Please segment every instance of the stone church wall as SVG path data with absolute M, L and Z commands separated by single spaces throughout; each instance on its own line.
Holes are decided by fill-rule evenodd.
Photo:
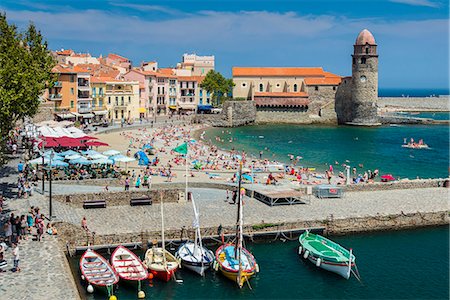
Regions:
M 338 88 L 336 93 L 335 106 L 335 112 L 337 116 L 338 124 L 344 124 L 347 122 L 351 122 L 352 118 L 352 77 L 345 77 Z

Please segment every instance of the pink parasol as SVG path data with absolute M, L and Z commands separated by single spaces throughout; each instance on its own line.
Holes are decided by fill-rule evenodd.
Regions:
M 103 142 L 97 141 L 89 141 L 83 144 L 86 146 L 92 146 L 96 147 L 101 146 L 109 146 L 109 144 Z

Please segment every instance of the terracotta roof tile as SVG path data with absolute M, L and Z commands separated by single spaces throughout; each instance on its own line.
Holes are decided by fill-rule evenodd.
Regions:
M 341 77 L 326 77 L 324 78 L 305 78 L 304 81 L 306 85 L 339 85 L 341 82 Z
M 233 67 L 232 72 L 233 77 L 246 76 L 258 76 L 262 77 L 267 76 L 296 76 L 300 77 L 319 76 L 325 76 L 322 68 L 320 67 L 311 68 L 297 67 L 287 67 L 289 68 L 283 67 Z
M 114 60 L 120 61 L 123 62 L 129 62 L 129 59 L 124 57 L 117 54 L 111 53 L 109 53 L 108 56 L 109 59 Z
M 70 56 L 73 52 L 74 54 L 74 51 L 70 49 L 65 49 L 67 50 L 57 51 L 56 52 L 57 55 L 66 56 Z
M 205 76 L 177 76 L 178 81 L 194 81 L 199 83 L 199 84 L 204 80 Z
M 255 97 L 300 97 L 305 98 L 303 97 L 308 97 L 308 94 L 305 92 L 255 92 Z
M 306 98 L 284 98 L 280 99 L 272 98 L 255 98 L 255 104 L 258 106 L 299 106 L 308 105 L 310 101 Z

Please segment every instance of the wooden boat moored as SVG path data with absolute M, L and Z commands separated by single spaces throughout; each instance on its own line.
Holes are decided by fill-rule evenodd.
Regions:
M 80 259 L 80 269 L 82 274 L 82 278 L 88 282 L 89 284 L 87 289 L 90 294 L 94 291 L 93 286 L 94 286 L 106 289 L 108 296 L 112 296 L 113 292 L 113 286 L 119 281 L 119 277 L 115 271 L 105 258 L 93 250 L 87 249 Z
M 205 248 L 193 242 L 186 242 L 180 246 L 175 256 L 181 260 L 182 266 L 197 273 L 203 277 L 205 271 L 211 267 L 214 261 L 214 255 L 212 251 Z
M 163 248 L 155 247 L 148 250 L 145 255 L 144 264 L 156 278 L 168 282 L 174 275 L 179 266 L 177 259 L 168 251 Z
M 359 281 L 359 276 L 355 262 L 355 257 L 352 253 L 352 249 L 348 250 L 336 243 L 322 236 L 305 231 L 299 238 L 300 246 L 298 252 L 303 258 L 307 259 L 318 267 L 337 274 L 347 279 L 349 279 L 352 272 Z M 351 268 L 355 268 L 355 273 Z

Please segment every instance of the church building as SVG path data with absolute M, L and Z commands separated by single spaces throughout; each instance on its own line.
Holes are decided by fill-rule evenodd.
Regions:
M 377 110 L 376 103 L 378 96 L 378 62 L 377 47 L 374 37 L 368 30 L 364 29 L 358 36 L 354 45 L 354 52 L 352 56 L 352 77 L 344 77 L 325 71 L 320 67 L 233 67 L 232 74 L 235 85 L 233 89 L 233 98 L 237 100 L 246 100 L 253 101 L 256 108 L 256 123 L 297 123 L 301 124 L 316 123 L 348 123 L 356 125 L 369 125 L 377 123 Z

